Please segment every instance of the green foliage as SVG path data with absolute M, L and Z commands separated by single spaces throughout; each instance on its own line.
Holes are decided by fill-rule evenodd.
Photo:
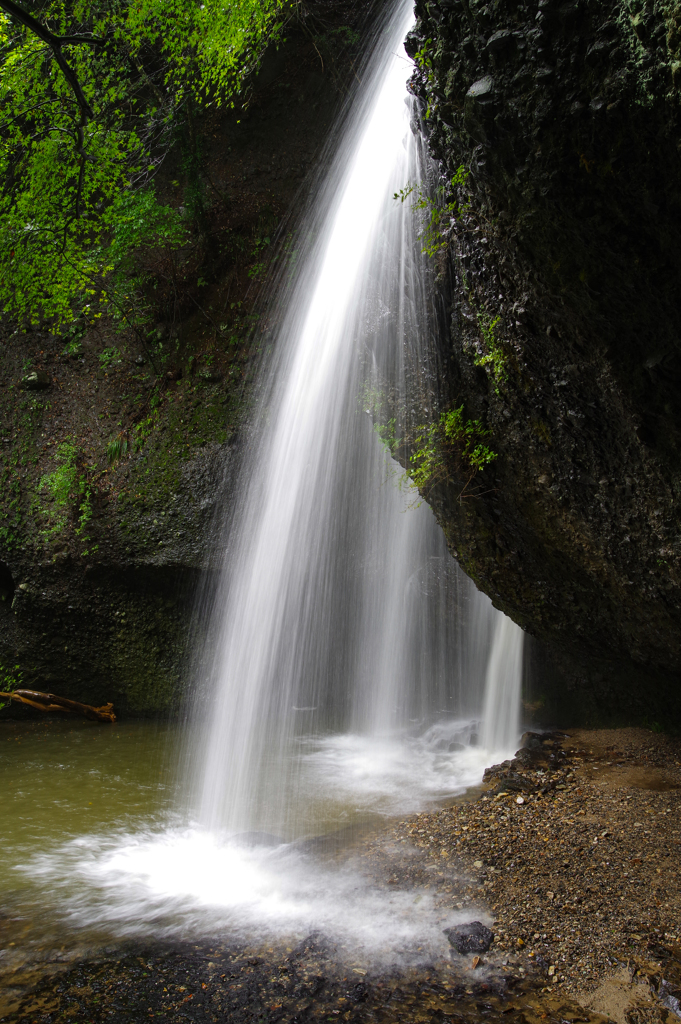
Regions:
M 109 442 L 106 447 L 107 458 L 109 465 L 113 465 L 126 455 L 128 451 L 128 441 L 127 436 L 123 433 L 121 433 Z
M 38 506 L 40 513 L 46 518 L 49 525 L 42 532 L 43 536 L 48 536 L 63 532 L 67 525 L 70 512 L 75 511 L 77 515 L 76 535 L 81 537 L 92 517 L 92 490 L 85 476 L 78 468 L 78 449 L 72 441 L 65 441 L 58 445 L 55 455 L 57 467 L 52 473 L 43 475 L 38 484 L 38 493 L 47 493 L 51 499 L 51 507 Z
M 250 257 L 255 260 L 248 271 L 249 278 L 254 279 L 262 275 L 267 264 L 263 258 L 264 252 L 269 246 L 271 241 L 269 236 L 257 237 Z
M 374 381 L 367 379 L 361 385 L 358 396 L 358 404 L 365 412 L 377 418 L 382 418 L 384 410 L 388 406 L 386 390 Z
M 357 45 L 360 41 L 360 34 L 347 25 L 342 25 L 331 29 L 325 34 L 315 37 L 314 41 L 318 51 L 332 58 L 338 52 Z
M 112 366 L 121 362 L 121 353 L 119 349 L 115 347 L 107 347 L 98 354 L 98 358 L 100 365 L 103 369 L 108 369 Z
M 69 326 L 64 335 L 65 344 L 61 354 L 76 358 L 82 353 L 82 339 L 88 328 L 86 320 L 82 317 L 73 321 Z
M 0 692 L 6 693 L 10 693 L 17 689 L 21 688 L 23 683 L 23 675 L 18 664 L 10 668 L 0 662 Z M 0 710 L 9 705 L 9 701 L 0 702 Z
M 438 421 L 428 426 L 421 426 L 416 437 L 409 472 L 412 482 L 417 489 L 422 490 L 446 478 L 448 474 L 448 465 L 453 459 L 463 468 L 468 477 L 467 484 L 479 472 L 497 458 L 497 454 L 485 442 L 491 435 L 479 420 L 463 419 L 463 405 L 442 413 Z
M 378 437 L 386 453 L 392 457 L 394 457 L 400 445 L 400 440 L 396 434 L 396 418 L 392 418 L 385 424 L 378 423 L 374 424 L 374 430 Z
M 414 56 L 414 61 L 425 79 L 429 99 L 425 115 L 425 120 L 429 119 L 431 110 L 431 105 L 432 87 L 436 85 L 436 76 L 434 63 L 435 45 L 432 39 L 428 38 Z
M 135 426 L 135 436 L 133 442 L 134 451 L 139 451 L 144 445 L 149 436 L 152 434 L 158 419 L 158 411 L 155 407 L 151 413 Z
M 492 317 L 485 312 L 477 312 L 477 318 L 479 327 L 487 350 L 485 354 L 476 356 L 474 363 L 478 366 L 489 366 L 497 385 L 496 390 L 498 394 L 498 383 L 507 380 L 508 374 L 507 357 L 496 334 L 496 329 L 501 320 L 500 316 Z
M 400 450 L 408 456 L 406 471 L 399 476 L 399 489 L 426 490 L 441 481 L 448 479 L 452 466 L 466 478 L 464 492 L 473 478 L 498 457 L 487 442 L 492 433 L 479 421 L 464 418 L 463 405 L 443 412 L 435 423 L 417 426 L 415 435 L 400 438 L 397 432 L 397 421 L 395 417 L 386 418 L 390 404 L 386 391 L 370 381 L 365 381 L 359 395 L 361 407 L 375 417 L 374 430 L 386 455 L 391 459 L 397 458 Z M 393 470 L 389 469 L 389 474 L 394 475 Z
M 214 0 L 76 0 L 48 0 L 39 7 L 39 23 L 54 45 L 0 11 L 0 271 L 0 309 L 23 323 L 51 319 L 60 324 L 73 322 L 84 301 L 89 304 L 86 320 L 90 322 L 111 306 L 121 318 L 145 319 L 131 298 L 142 282 L 134 255 L 140 245 L 173 248 L 183 245 L 188 227 L 178 212 L 157 202 L 152 179 L 193 108 L 229 102 L 243 89 L 269 41 L 282 37 L 284 0 L 242 0 L 230 6 Z
M 449 241 L 446 233 L 452 219 L 458 218 L 469 206 L 469 200 L 460 201 L 460 194 L 465 188 L 469 173 L 462 164 L 457 170 L 448 187 L 439 186 L 434 197 L 430 195 L 422 184 L 409 184 L 394 194 L 394 199 L 404 203 L 411 195 L 415 197 L 412 204 L 415 211 L 426 211 L 425 225 L 420 237 L 422 244 L 422 251 L 430 257 L 447 248 Z

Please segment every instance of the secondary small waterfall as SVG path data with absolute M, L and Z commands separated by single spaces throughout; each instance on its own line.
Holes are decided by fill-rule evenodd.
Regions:
M 518 739 L 520 728 L 520 694 L 522 678 L 524 633 L 513 621 L 500 614 L 496 619 L 485 681 L 485 697 L 483 713 L 482 746 L 491 751 L 506 751 L 512 754 Z
M 343 773 L 362 774 L 361 759 L 398 756 L 391 744 L 398 736 L 423 758 L 413 771 L 428 774 L 423 762 L 468 747 L 476 732 L 485 671 L 488 683 L 483 740 L 490 752 L 511 745 L 518 730 L 518 694 L 522 633 L 474 589 L 452 560 L 430 510 L 418 501 L 373 430 L 372 415 L 382 403 L 397 411 L 394 429 L 409 430 L 433 417 L 438 367 L 435 352 L 432 270 L 418 243 L 419 224 L 409 203 L 396 202 L 393 195 L 410 181 L 425 180 L 430 168 L 419 137 L 409 129 L 413 109 L 405 88 L 410 69 L 401 44 L 414 18 L 409 1 L 401 3 L 379 33 L 333 159 L 297 233 L 301 241 L 293 285 L 282 285 L 267 314 L 274 324 L 273 355 L 263 372 L 252 440 L 240 481 L 241 501 L 233 522 L 215 611 L 218 634 L 194 771 L 199 822 L 210 831 L 263 830 L 290 837 L 322 826 L 308 791 L 316 769 L 332 790 Z M 452 762 L 431 789 L 447 793 L 469 777 Z M 344 754 L 327 737 L 344 735 Z

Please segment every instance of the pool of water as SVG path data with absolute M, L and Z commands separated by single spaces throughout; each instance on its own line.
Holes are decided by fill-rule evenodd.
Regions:
M 297 764 L 290 799 L 297 806 L 295 830 L 284 836 L 270 830 L 266 804 L 254 813 L 252 831 L 236 836 L 205 831 L 192 817 L 189 798 L 182 792 L 180 755 L 187 735 L 181 726 L 139 722 L 102 726 L 86 722 L 52 719 L 33 723 L 4 722 L 0 726 L 0 798 L 2 809 L 0 936 L 6 963 L 42 952 L 92 948 L 131 937 L 189 937 L 223 933 L 253 939 L 297 938 L 317 928 L 379 958 L 386 933 L 390 935 L 390 957 L 396 949 L 441 952 L 445 947 L 441 915 L 433 913 L 428 895 L 390 891 L 366 871 L 354 848 L 359 839 L 394 816 L 402 816 L 447 801 L 479 782 L 490 755 L 461 741 L 471 734 L 471 722 L 440 723 L 420 735 L 372 738 L 350 735 L 300 736 L 287 758 Z M 266 771 L 274 774 L 282 767 L 271 764 Z

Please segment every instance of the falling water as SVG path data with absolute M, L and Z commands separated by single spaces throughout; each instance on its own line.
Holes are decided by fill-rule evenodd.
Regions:
M 320 928 L 373 955 L 428 957 L 444 953 L 443 919 L 428 893 L 385 892 L 349 861 L 336 866 L 310 854 L 309 839 L 376 814 L 405 814 L 424 809 L 479 783 L 484 767 L 509 752 L 517 738 L 522 632 L 477 591 L 452 559 L 436 521 L 377 436 L 374 420 L 405 438 L 437 417 L 438 374 L 434 272 L 420 250 L 416 212 L 392 197 L 409 182 L 431 180 L 435 172 L 409 122 L 416 114 L 405 86 L 411 69 L 401 45 L 413 19 L 410 0 L 403 0 L 379 33 L 329 166 L 299 227 L 297 263 L 283 253 L 284 270 L 265 317 L 273 327 L 270 359 L 262 372 L 251 437 L 237 489 L 241 501 L 231 520 L 220 590 L 214 602 L 214 659 L 197 694 L 189 808 L 113 820 L 109 826 L 17 859 L 27 887 L 21 898 L 44 910 L 51 900 L 61 936 L 67 926 L 112 934 L 197 934 L 224 928 L 261 938 Z M 451 910 L 450 924 L 465 913 Z
M 500 614 L 495 622 L 493 640 L 486 675 L 482 735 L 482 744 L 487 750 L 512 754 L 516 749 L 520 724 L 520 693 L 522 677 L 524 632 L 510 619 Z
M 276 324 L 275 354 L 263 378 L 255 439 L 240 484 L 242 499 L 232 530 L 216 609 L 219 631 L 196 767 L 198 816 L 204 828 L 232 832 L 262 830 L 288 837 L 315 830 L 314 767 L 334 781 L 372 771 L 369 762 L 396 758 L 396 736 L 426 757 L 468 744 L 476 727 L 461 719 L 478 711 L 489 635 L 496 613 L 485 599 L 482 611 L 471 585 L 455 567 L 432 515 L 380 443 L 371 420 L 383 408 L 397 409 L 394 428 L 408 431 L 433 416 L 436 368 L 432 272 L 418 245 L 419 224 L 409 203 L 395 202 L 394 193 L 429 173 L 421 141 L 410 129 L 411 105 L 405 88 L 410 69 L 401 44 L 413 20 L 410 2 L 403 2 L 380 36 L 335 158 L 300 233 L 310 239 L 295 286 L 269 309 Z M 494 656 L 488 672 L 488 692 L 506 692 L 508 674 L 497 671 L 514 626 L 495 632 Z M 447 792 L 468 781 L 462 765 L 450 762 L 435 788 Z M 500 736 L 496 704 L 487 702 L 485 734 L 495 744 Z M 505 728 L 517 727 L 517 714 L 504 705 Z

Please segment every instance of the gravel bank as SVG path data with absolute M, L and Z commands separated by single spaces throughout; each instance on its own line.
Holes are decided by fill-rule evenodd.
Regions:
M 679 877 L 681 842 L 681 742 L 645 730 L 627 729 L 533 737 L 517 757 L 485 772 L 485 790 L 477 800 L 412 818 L 396 827 L 395 838 L 425 850 L 452 869 L 443 871 L 440 898 L 444 906 L 488 908 L 496 938 L 489 956 L 503 954 L 502 965 L 544 982 L 544 991 L 559 991 L 618 1019 L 634 1020 L 631 1006 L 617 1007 L 615 995 L 601 989 L 629 987 L 640 997 L 639 982 L 645 983 L 659 1011 L 679 1009 L 681 974 L 681 887 Z

